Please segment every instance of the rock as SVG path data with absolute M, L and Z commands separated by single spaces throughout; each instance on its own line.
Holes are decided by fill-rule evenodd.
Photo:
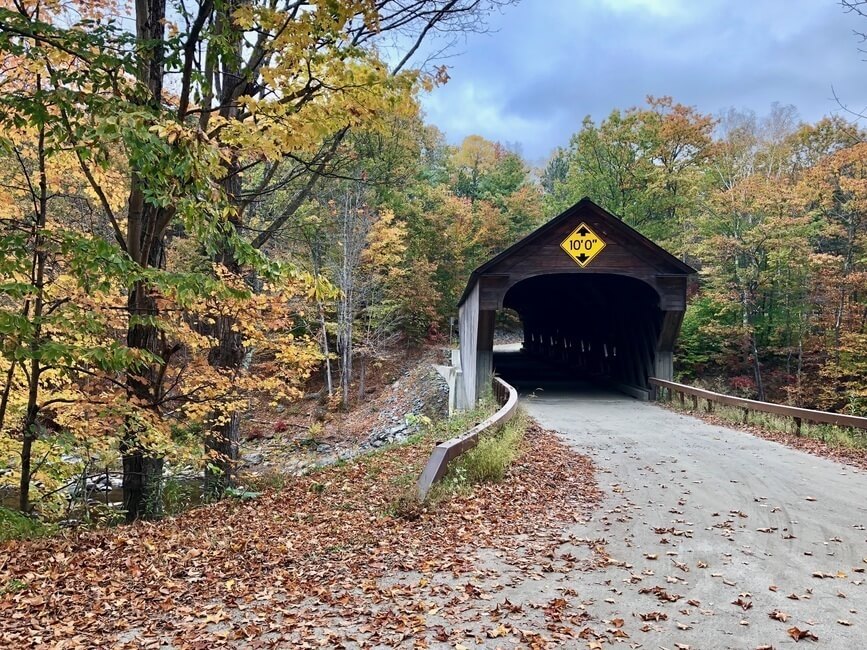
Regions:
M 261 464 L 264 460 L 264 453 L 255 452 L 244 456 L 244 463 L 249 466 Z
M 338 456 L 334 455 L 327 455 L 321 458 L 320 458 L 317 464 L 319 466 L 328 466 L 332 465 L 338 461 Z

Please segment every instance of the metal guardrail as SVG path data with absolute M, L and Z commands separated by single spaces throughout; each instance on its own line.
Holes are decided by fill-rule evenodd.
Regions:
M 694 408 L 698 408 L 698 399 L 706 399 L 711 411 L 713 402 L 744 409 L 744 422 L 749 411 L 756 411 L 793 418 L 796 426 L 796 433 L 800 435 L 802 421 L 806 421 L 867 430 L 867 417 L 862 417 L 809 409 L 735 397 L 660 379 L 650 378 L 650 384 L 657 388 L 670 391 L 670 394 L 679 393 L 681 403 L 684 403 L 686 395 L 691 395 Z
M 434 484 L 443 478 L 450 462 L 478 444 L 480 434 L 490 428 L 502 426 L 512 418 L 517 410 L 518 398 L 516 389 L 496 376 L 492 381 L 494 395 L 501 408 L 491 416 L 462 435 L 436 445 L 417 483 L 417 495 L 419 501 L 423 501 Z

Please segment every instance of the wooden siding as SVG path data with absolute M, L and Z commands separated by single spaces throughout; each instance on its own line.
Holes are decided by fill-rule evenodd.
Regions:
M 494 312 L 508 305 L 521 314 L 525 330 L 525 351 L 604 372 L 617 381 L 646 391 L 650 377 L 672 378 L 672 353 L 686 306 L 688 279 L 695 271 L 586 198 L 477 269 L 471 277 L 460 305 L 461 360 L 468 406 L 474 404 L 482 387 L 490 383 Z M 606 245 L 583 269 L 561 247 L 561 243 L 584 222 Z M 593 306 L 582 313 L 567 305 L 581 299 Z M 564 282 L 563 277 L 573 277 L 577 280 Z M 647 288 L 643 292 L 635 281 Z

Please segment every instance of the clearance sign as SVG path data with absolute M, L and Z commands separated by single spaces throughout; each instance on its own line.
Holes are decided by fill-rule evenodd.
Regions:
M 586 224 L 582 223 L 561 243 L 561 248 L 578 264 L 583 268 L 587 266 L 602 250 L 605 246 L 605 242 L 596 235 Z

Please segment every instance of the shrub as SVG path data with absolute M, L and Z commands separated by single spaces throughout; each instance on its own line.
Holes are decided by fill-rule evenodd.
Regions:
M 0 507 L 0 542 L 28 539 L 50 535 L 56 530 L 56 528 L 41 521 L 28 516 L 18 511 Z

